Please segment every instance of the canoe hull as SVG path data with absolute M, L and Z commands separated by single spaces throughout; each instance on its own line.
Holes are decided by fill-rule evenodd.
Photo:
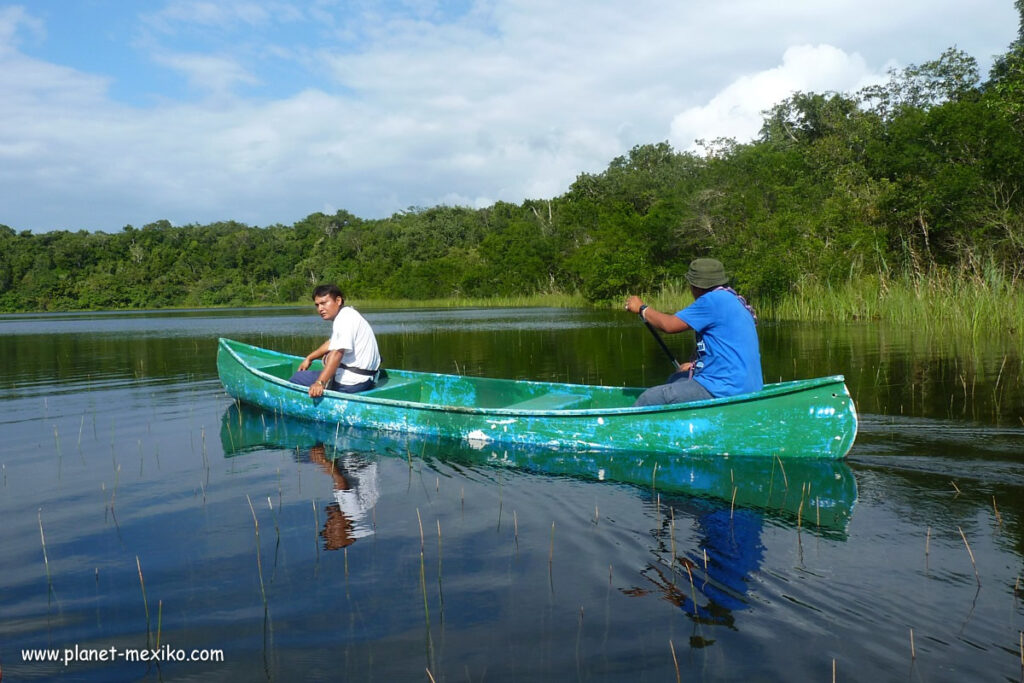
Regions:
M 857 430 L 856 410 L 841 376 L 768 385 L 763 391 L 742 396 L 677 405 L 632 408 L 632 401 L 641 389 L 502 380 L 390 370 L 388 382 L 374 391 L 351 395 L 328 391 L 322 399 L 311 400 L 306 389 L 285 380 L 301 359 L 222 338 L 218 352 L 218 371 L 227 393 L 235 399 L 279 413 L 332 424 L 460 439 L 480 448 L 492 443 L 524 444 L 560 449 L 793 458 L 843 458 L 852 446 Z

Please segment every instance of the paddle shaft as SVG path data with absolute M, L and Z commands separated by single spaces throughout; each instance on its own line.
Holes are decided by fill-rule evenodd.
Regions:
M 650 323 L 643 319 L 644 324 L 654 337 L 657 342 L 669 358 L 677 371 L 681 371 L 681 366 L 654 327 Z

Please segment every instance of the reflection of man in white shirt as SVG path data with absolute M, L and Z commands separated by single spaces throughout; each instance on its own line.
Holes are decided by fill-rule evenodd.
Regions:
M 304 358 L 289 381 L 309 387 L 309 396 L 315 398 L 322 396 L 326 388 L 351 394 L 374 388 L 381 360 L 375 336 L 368 322 L 353 308 L 344 306 L 344 296 L 335 284 L 317 286 L 312 297 L 321 319 L 332 321 L 332 333 L 330 338 Z M 322 358 L 324 367 L 322 371 L 308 370 L 313 361 Z
M 348 452 L 333 459 L 327 458 L 324 444 L 318 444 L 310 449 L 310 460 L 320 466 L 333 478 L 335 502 L 325 506 L 326 520 L 321 534 L 326 550 L 336 550 L 352 544 L 357 539 L 374 534 L 374 526 L 372 512 L 379 497 L 378 474 L 378 463 Z
M 345 454 L 336 459 L 336 464 L 342 472 L 348 487 L 335 486 L 334 497 L 341 511 L 351 524 L 350 534 L 352 538 L 361 538 L 374 533 L 371 513 L 379 497 L 378 476 L 378 463 L 369 462 L 351 454 Z

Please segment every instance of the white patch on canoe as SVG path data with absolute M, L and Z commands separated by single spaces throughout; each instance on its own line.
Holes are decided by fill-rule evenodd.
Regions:
M 604 481 L 605 477 L 605 470 L 602 468 L 598 470 L 598 480 L 600 481 Z
M 492 442 L 493 438 L 489 437 L 486 433 L 479 429 L 473 431 L 466 435 L 466 439 L 471 447 L 477 450 L 481 450 L 486 447 L 488 443 Z
M 604 420 L 603 417 L 599 417 L 598 416 L 597 421 L 599 425 L 603 425 L 604 424 Z

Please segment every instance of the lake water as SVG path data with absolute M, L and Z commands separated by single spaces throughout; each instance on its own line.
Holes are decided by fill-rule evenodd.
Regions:
M 328 327 L 308 309 L 0 316 L 0 667 L 9 680 L 213 680 L 540 681 L 804 680 L 1019 681 L 1024 675 L 1024 525 L 1024 376 L 1019 338 L 925 339 L 908 330 L 875 326 L 765 325 L 761 331 L 766 381 L 844 374 L 860 413 L 861 427 L 853 452 L 842 462 L 695 461 L 688 479 L 646 481 L 614 474 L 631 463 L 629 454 L 615 454 L 603 482 L 574 474 L 571 461 L 540 466 L 523 451 L 478 451 L 450 443 L 337 428 L 281 418 L 233 403 L 216 380 L 215 353 L 220 335 L 302 355 L 325 339 Z M 668 361 L 635 317 L 607 310 L 366 310 L 388 365 L 418 370 L 616 385 L 651 385 L 669 373 Z M 688 355 L 692 338 L 670 338 L 680 358 Z

